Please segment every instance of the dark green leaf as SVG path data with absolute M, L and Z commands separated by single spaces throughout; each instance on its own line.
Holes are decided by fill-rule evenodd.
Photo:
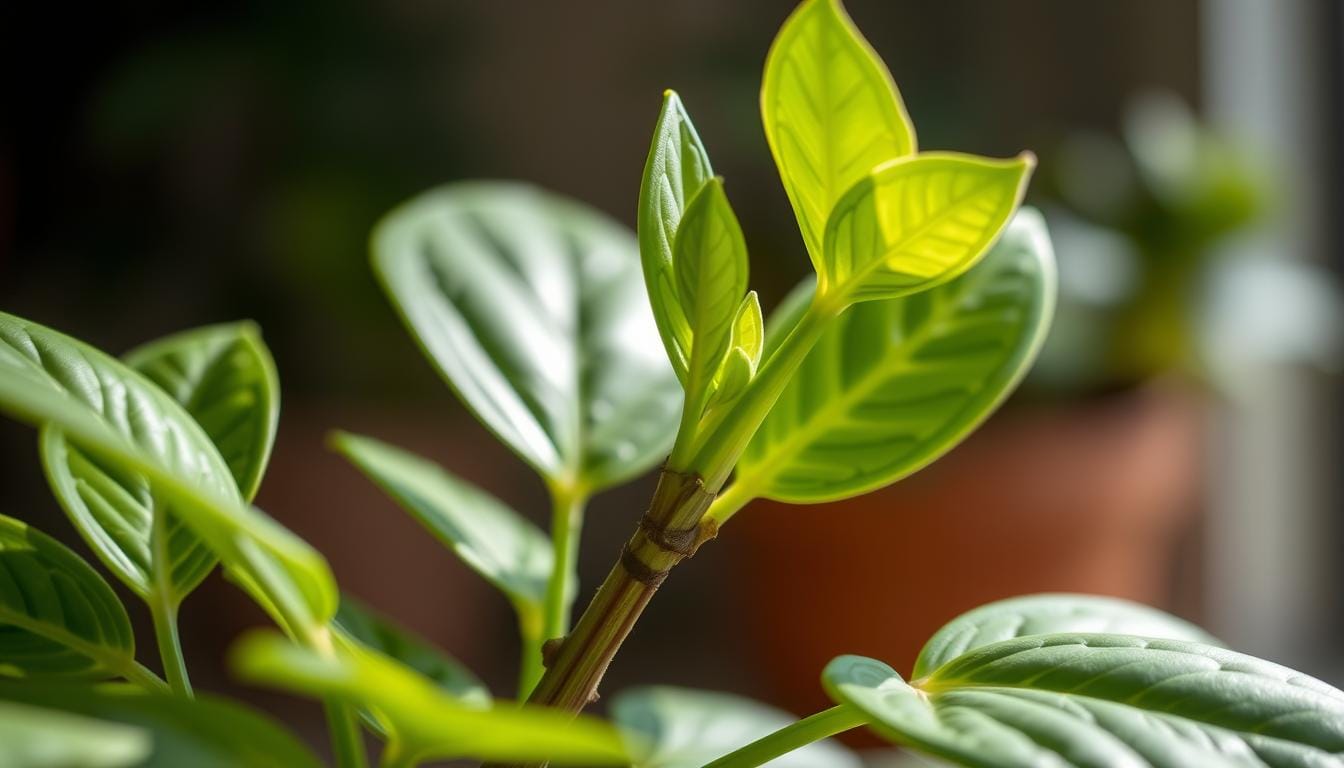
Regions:
M 9 702 L 0 702 L 0 766 L 7 768 L 124 768 L 142 765 L 152 750 L 150 734 L 141 728 L 112 723 L 43 708 Z

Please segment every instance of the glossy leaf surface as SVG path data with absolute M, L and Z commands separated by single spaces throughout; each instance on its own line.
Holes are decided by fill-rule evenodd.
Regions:
M 1044 223 L 1035 211 L 1022 211 L 989 255 L 968 273 L 951 282 L 913 296 L 856 304 L 834 321 L 802 364 L 740 459 L 737 469 L 738 493 L 801 503 L 847 498 L 884 486 L 925 466 L 955 446 L 997 407 L 1025 374 L 1048 330 L 1055 292 L 1054 261 Z M 797 320 L 780 314 L 802 315 L 809 302 L 795 296 L 771 319 L 773 340 Z
M 331 438 L 332 446 L 346 457 L 469 566 L 516 602 L 537 606 L 543 601 L 554 558 L 549 538 L 532 523 L 490 495 L 430 461 L 375 439 L 337 432 Z
M 663 353 L 642 280 L 636 240 L 624 227 L 593 210 L 526 185 L 505 183 L 468 183 L 431 191 L 393 211 L 374 231 L 374 266 L 394 304 L 436 367 L 478 417 L 526 461 L 551 480 L 599 489 L 645 471 L 664 455 L 674 437 L 681 391 Z
M 65 685 L 24 686 L 0 685 L 0 701 L 15 702 L 131 726 L 148 732 L 153 743 L 152 753 L 146 761 L 133 763 L 138 768 L 314 768 L 322 765 L 308 748 L 269 717 L 235 702 L 201 693 L 191 701 L 165 695 L 146 694 L 123 686 L 90 687 Z
M 822 270 L 823 236 L 835 202 L 879 164 L 915 152 L 915 134 L 890 74 L 836 0 L 807 0 L 786 20 L 768 54 L 761 91 L 761 110 L 767 138 L 815 266 Z
M 619 732 L 600 721 L 583 716 L 573 719 L 566 713 L 509 703 L 485 710 L 462 703 L 407 667 L 372 651 L 351 651 L 326 659 L 273 633 L 254 633 L 238 643 L 232 655 L 235 669 L 248 680 L 322 698 L 335 697 L 375 712 L 387 729 L 390 750 L 422 760 L 457 757 L 485 760 L 550 760 L 555 763 L 587 765 L 625 765 L 629 760 Z
M 678 296 L 674 266 L 673 245 L 686 208 L 699 190 L 714 176 L 706 151 L 679 96 L 670 90 L 665 93 L 641 184 L 638 219 L 638 240 L 645 283 L 659 331 L 677 376 L 684 381 L 689 362 L 691 347 L 691 330 Z
M 142 765 L 152 751 L 150 734 L 142 729 L 28 705 L 0 701 L 0 765 L 8 768 L 123 768 Z
M 208 437 L 176 401 L 140 374 L 90 346 L 29 321 L 0 313 L 0 409 L 35 425 L 56 424 L 71 442 L 125 471 L 145 475 L 154 488 L 229 567 L 237 570 L 259 601 L 274 608 L 296 634 L 317 631 L 336 610 L 336 586 L 324 559 L 302 540 L 258 510 L 245 505 L 228 467 Z
M 164 591 L 172 604 L 181 600 L 210 572 L 216 560 L 207 545 L 169 511 L 167 501 L 156 497 L 149 483 L 140 475 L 117 470 L 70 444 L 59 429 L 50 425 L 42 430 L 41 455 L 54 493 L 82 535 L 106 566 L 140 597 L 148 599 L 155 589 Z M 279 395 L 273 360 L 252 323 L 210 326 L 171 336 L 136 349 L 125 357 L 126 363 L 160 386 L 194 418 L 217 447 L 247 501 L 254 496 L 270 454 L 278 419 Z M 156 539 L 155 516 L 166 515 L 159 525 Z
M 983 646 L 1023 636 L 1076 632 L 1118 634 L 1177 640 L 1187 640 L 1216 646 L 1221 644 L 1202 629 L 1184 620 L 1142 604 L 1117 598 L 1078 594 L 1038 594 L 1001 600 L 974 609 L 951 621 L 935 633 L 925 645 L 915 663 L 912 677 L 917 679 L 928 675 L 945 663 Z
M 914 688 L 906 684 L 889 666 L 864 657 L 842 656 L 829 664 L 822 678 L 833 698 L 866 711 L 878 731 L 900 743 L 967 765 L 994 768 L 1038 765 L 1155 768 L 1186 766 L 1273 766 L 1277 768 L 1338 765 L 1344 758 L 1344 692 L 1294 671 L 1238 653 L 1189 641 L 1158 640 L 1122 635 L 1058 634 L 1022 637 L 985 646 L 945 664 Z
M 796 718 L 782 711 L 739 696 L 722 693 L 665 686 L 655 686 L 622 691 L 612 702 L 611 717 L 620 726 L 643 737 L 650 748 L 634 762 L 635 768 L 697 768 L 794 722 Z M 856 756 L 836 743 L 815 742 L 768 763 L 773 768 L 857 768 L 862 764 Z
M 105 581 L 80 557 L 55 540 L 17 520 L 0 516 L 0 676 L 21 677 L 111 676 L 123 674 L 135 666 L 133 634 L 125 608 Z
M 1023 193 L 1035 160 L 1028 155 L 1009 160 L 995 160 L 952 153 L 928 153 L 883 164 L 857 182 L 836 204 L 827 225 L 822 263 L 818 265 L 818 291 L 838 308 L 859 301 L 898 297 L 921 291 L 955 278 L 975 264 L 1009 221 Z

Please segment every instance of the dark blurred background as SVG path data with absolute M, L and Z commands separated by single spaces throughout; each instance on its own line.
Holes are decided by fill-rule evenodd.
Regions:
M 834 652 L 874 653 L 907 669 L 920 638 L 975 603 L 1028 590 L 1093 590 L 1150 601 L 1204 622 L 1231 644 L 1344 682 L 1344 546 L 1337 339 L 1341 324 L 1331 274 L 1343 268 L 1344 13 L 1334 0 L 1149 0 L 1101 3 L 850 0 L 849 9 L 899 82 L 923 146 L 1005 155 L 1032 148 L 1041 162 L 1031 201 L 1048 210 L 1068 295 L 1042 371 L 979 437 L 888 495 L 812 510 L 758 504 L 667 583 L 610 672 L 607 692 L 635 682 L 685 683 L 735 691 L 801 709 L 822 703 L 815 676 Z M 400 327 L 367 268 L 366 236 L 383 211 L 434 184 L 474 177 L 526 179 L 588 202 L 632 224 L 640 176 L 662 89 L 675 86 L 689 107 L 745 228 L 756 286 L 768 308 L 807 270 L 807 259 L 763 138 L 756 104 L 762 60 L 791 0 L 646 2 L 297 2 L 32 5 L 6 23 L 7 93 L 0 159 L 0 306 L 117 352 L 177 329 L 247 316 L 260 322 L 280 368 L 284 405 L 277 450 L 258 503 L 327 553 L 344 588 L 431 637 L 478 669 L 499 695 L 511 691 L 516 647 L 509 607 L 322 444 L 328 428 L 351 428 L 423 451 L 542 522 L 546 505 L 542 486 L 456 403 Z M 220 656 L 239 629 L 265 619 L 216 576 L 184 607 L 184 640 L 198 687 L 235 691 Z M 8 513 L 78 543 L 42 482 L 31 430 L 0 424 L 0 502 Z M 648 479 L 596 499 L 584 537 L 583 593 L 594 589 L 649 497 Z M 318 710 L 293 699 L 247 694 L 316 734 Z M 1183 343 L 1154 353 L 1134 328 Z M 1216 278 L 1210 263 L 1253 266 Z M 1184 170 L 1174 199 L 1163 177 Z M 1164 264 L 1193 264 L 1165 282 Z

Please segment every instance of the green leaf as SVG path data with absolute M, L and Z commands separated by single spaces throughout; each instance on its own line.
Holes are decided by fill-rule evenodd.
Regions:
M 1234 652 L 1193 642 L 1098 634 L 1055 634 L 1023 637 L 987 645 L 947 663 L 912 688 L 884 663 L 849 655 L 830 662 L 822 678 L 833 699 L 867 712 L 875 729 L 892 740 L 966 765 L 999 768 L 1034 765 L 1158 768 L 1273 765 L 1277 768 L 1338 765 L 1344 757 L 1344 692 L 1289 669 Z
M 635 768 L 696 768 L 795 722 L 796 718 L 782 711 L 739 696 L 722 693 L 665 686 L 654 686 L 626 690 L 616 696 L 611 707 L 611 719 L 629 732 L 640 734 L 650 746 L 648 752 L 634 762 Z M 769 763 L 772 768 L 856 768 L 862 764 L 856 756 L 836 743 L 822 741 L 811 744 Z
M 1055 293 L 1055 268 L 1043 219 L 1034 211 L 1022 211 L 987 257 L 959 279 L 913 296 L 857 304 L 833 321 L 795 374 L 738 462 L 734 494 L 741 498 L 766 497 L 800 504 L 844 498 L 882 487 L 929 464 L 960 442 L 1004 400 L 1028 369 L 1048 330 Z M 799 296 L 771 318 L 772 341 L 795 322 L 809 304 Z
M 173 510 L 251 589 L 260 603 L 271 606 L 294 634 L 321 632 L 336 608 L 337 590 L 325 560 L 304 541 L 243 500 L 227 465 L 207 435 L 176 401 L 141 375 L 94 348 L 39 325 L 0 312 L 0 410 L 37 425 L 56 424 L 83 451 L 127 474 L 142 474 Z
M 674 243 L 674 266 L 679 299 L 691 331 L 691 343 L 686 382 L 686 409 L 698 415 L 705 406 L 714 376 L 726 353 L 747 285 L 748 260 L 745 242 L 739 225 L 718 179 L 710 179 L 687 207 Z
M 691 329 L 678 297 L 674 267 L 673 245 L 686 207 L 698 192 L 713 176 L 709 158 L 681 101 L 675 91 L 667 90 L 664 95 L 641 185 L 638 215 L 638 238 L 644 277 L 657 325 L 672 364 L 679 378 L 684 380 L 689 364 L 691 341 Z
M 211 551 L 155 494 L 144 477 L 106 466 L 68 442 L 59 428 L 49 425 L 41 430 L 41 455 L 53 492 L 83 537 L 107 567 L 141 598 L 148 600 L 156 589 L 162 590 L 175 605 L 198 585 L 217 562 Z M 253 323 L 209 326 L 177 334 L 136 349 L 124 358 L 127 364 L 157 384 L 187 410 L 219 450 L 246 499 L 254 497 L 271 451 L 278 417 L 278 386 L 273 362 Z
M 837 202 L 828 221 L 822 263 L 818 265 L 818 291 L 836 310 L 855 302 L 896 297 L 918 292 L 953 279 L 974 265 L 994 241 L 1017 208 L 1035 161 L 1028 153 L 1010 160 L 994 160 L 952 153 L 927 153 L 878 166 L 860 180 Z
M 147 761 L 132 763 L 140 768 L 235 768 L 318 768 L 321 764 L 309 749 L 270 718 L 237 703 L 199 692 L 195 700 L 146 693 L 123 686 L 102 686 L 96 687 L 65 685 L 21 686 L 0 684 L 0 701 L 10 701 L 126 725 L 149 732 L 153 742 L 153 752 Z
M 665 455 L 675 431 L 681 394 L 675 377 L 659 347 L 658 334 L 641 280 L 637 241 L 625 228 L 591 209 L 523 184 L 495 183 L 456 184 L 426 193 L 392 212 L 373 232 L 373 263 L 391 299 L 433 363 L 480 420 L 548 480 L 599 490 L 645 471 Z
M 131 674 L 136 665 L 134 638 L 126 610 L 106 582 L 83 559 L 55 540 L 17 520 L 0 515 L 0 677 L 102 677 Z
M 9 768 L 121 768 L 142 765 L 153 749 L 150 734 L 143 729 L 12 702 L 0 702 L 0 765 Z
M 981 606 L 962 615 L 942 627 L 925 645 L 915 663 L 912 678 L 922 678 L 953 659 L 986 645 L 1028 635 L 1057 634 L 1066 632 L 1120 634 L 1197 642 L 1209 645 L 1221 645 L 1218 641 L 1202 629 L 1186 621 L 1145 605 L 1117 598 L 1078 594 L 1039 594 L 1001 600 Z
M 492 496 L 425 459 L 372 438 L 337 432 L 331 436 L 331 445 L 388 494 L 466 564 L 519 604 L 537 606 L 542 603 L 553 564 L 553 553 L 549 539 L 539 528 Z
M 878 164 L 914 153 L 917 144 L 914 131 L 888 70 L 851 22 L 837 0 L 807 0 L 784 22 L 767 57 L 761 95 L 761 109 L 766 135 L 817 272 L 822 272 L 823 237 L 827 221 L 838 200 Z
M 615 729 L 595 719 L 546 709 L 506 703 L 486 710 L 464 704 L 412 670 L 373 651 L 350 650 L 330 659 L 291 643 L 274 633 L 257 632 L 243 638 L 231 653 L 234 667 L 246 680 L 317 697 L 334 697 L 376 712 L 388 729 L 390 751 L 422 760 L 462 757 L 483 760 L 550 761 L 558 763 L 590 765 L 627 765 L 629 760 L 622 737 Z

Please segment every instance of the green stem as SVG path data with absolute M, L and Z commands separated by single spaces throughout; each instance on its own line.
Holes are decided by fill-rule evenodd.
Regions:
M 848 705 L 841 704 L 794 723 L 707 764 L 703 768 L 755 768 L 792 751 L 812 743 L 865 724 L 867 720 L 858 710 Z
M 358 717 L 353 707 L 347 704 L 327 698 L 324 702 L 324 709 L 328 723 L 332 747 L 338 768 L 367 768 L 367 755 Z
M 159 693 L 167 693 L 171 690 L 167 683 L 152 671 L 137 662 L 133 662 L 130 666 L 120 669 L 121 676 L 129 682 L 135 684 L 148 691 Z
M 542 633 L 544 639 L 561 638 L 569 631 L 572 604 L 577 593 L 577 560 L 581 530 L 587 497 L 582 490 L 565 487 L 552 490 L 553 506 L 551 534 L 553 545 L 554 563 L 545 598 Z
M 756 498 L 754 491 L 738 479 L 734 479 L 734 483 L 718 495 L 706 514 L 706 518 L 721 526 L 734 516 L 740 510 Z
M 181 646 L 177 620 L 178 606 L 166 591 L 159 589 L 149 596 L 148 600 L 158 648 L 164 671 L 169 687 L 175 695 L 192 700 L 194 696 Z
M 542 631 L 544 624 L 543 609 L 534 603 L 517 603 L 514 608 L 517 615 L 521 647 L 519 667 L 518 694 L 520 700 L 525 699 L 535 687 L 545 671 L 542 649 L 545 639 Z

